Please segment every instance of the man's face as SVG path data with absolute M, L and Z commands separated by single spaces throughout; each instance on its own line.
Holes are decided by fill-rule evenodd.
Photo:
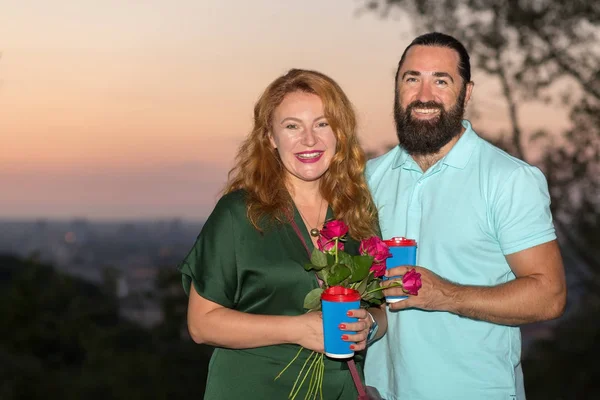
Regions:
M 399 72 L 395 99 L 394 114 L 399 141 L 401 146 L 411 155 L 424 155 L 437 153 L 442 147 L 459 134 L 462 130 L 461 122 L 464 114 L 464 109 L 470 97 L 472 89 L 472 83 L 465 85 L 458 71 L 459 57 L 457 52 L 449 48 L 430 46 L 414 46 L 409 49 Z

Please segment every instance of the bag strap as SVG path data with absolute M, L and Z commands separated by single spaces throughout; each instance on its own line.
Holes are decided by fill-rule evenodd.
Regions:
M 310 260 L 311 255 L 310 251 L 304 238 L 301 232 L 294 219 L 290 217 L 290 223 L 294 230 L 297 235 L 301 241 L 303 245 L 304 246 Z
M 366 392 L 365 386 L 361 380 L 353 358 L 350 358 L 347 362 L 351 375 L 355 385 L 358 392 L 358 400 L 364 399 L 368 399 Z
M 350 371 L 352 378 L 358 393 L 358 400 L 368 399 L 364 385 L 361 380 L 353 358 L 350 358 L 347 362 L 348 367 Z M 293 218 L 290 218 L 290 223 L 297 235 L 300 239 L 306 250 L 309 258 L 309 260 L 311 255 L 309 249 L 303 236 L 301 233 L 299 228 Z M 317 275 L 317 279 L 319 282 L 320 287 L 322 282 Z

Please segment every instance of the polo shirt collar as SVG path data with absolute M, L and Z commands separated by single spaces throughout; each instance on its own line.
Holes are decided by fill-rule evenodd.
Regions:
M 472 154 L 477 142 L 477 135 L 473 130 L 471 124 L 468 120 L 463 120 L 462 124 L 465 129 L 464 133 L 448 153 L 441 161 L 445 164 L 462 170 L 467 164 Z
M 476 144 L 477 136 L 473 130 L 471 124 L 468 120 L 463 120 L 462 124 L 465 129 L 465 131 L 461 137 L 445 157 L 440 161 L 443 163 L 456 168 L 463 169 L 467 164 L 474 149 Z M 397 168 L 403 166 L 411 170 L 414 166 L 417 170 L 421 170 L 416 163 L 408 153 L 398 144 L 399 150 L 395 157 L 392 168 Z

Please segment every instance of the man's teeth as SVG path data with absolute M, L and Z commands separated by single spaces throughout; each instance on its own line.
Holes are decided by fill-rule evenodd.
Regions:
M 311 153 L 307 153 L 299 154 L 297 156 L 300 158 L 307 159 L 311 158 L 315 158 L 321 155 L 321 152 L 315 152 Z
M 414 109 L 415 111 L 416 112 L 424 114 L 429 114 L 438 113 L 439 111 L 439 109 Z

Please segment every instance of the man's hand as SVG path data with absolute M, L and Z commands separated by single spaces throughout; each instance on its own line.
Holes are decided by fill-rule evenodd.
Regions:
M 453 295 L 459 286 L 451 283 L 428 269 L 418 266 L 400 266 L 389 269 L 386 273 L 386 277 L 400 276 L 406 274 L 409 270 L 414 269 L 417 273 L 421 274 L 421 280 L 422 286 L 419 290 L 417 295 L 410 295 L 403 291 L 402 287 L 393 287 L 383 290 L 384 296 L 404 296 L 408 295 L 408 299 L 389 304 L 390 310 L 400 310 L 408 308 L 416 308 L 425 310 L 446 311 L 450 311 L 450 306 L 454 301 Z M 383 282 L 381 286 L 386 286 L 393 285 L 393 282 L 402 282 L 402 278 L 397 278 Z

